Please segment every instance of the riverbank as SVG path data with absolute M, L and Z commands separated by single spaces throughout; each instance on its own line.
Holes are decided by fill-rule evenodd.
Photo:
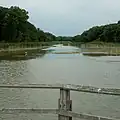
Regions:
M 18 49 L 16 50 L 4 50 L 0 51 L 0 59 L 3 60 L 23 60 L 32 59 L 38 57 L 40 57 L 44 55 L 46 51 L 44 51 L 40 49 Z
M 84 55 L 98 56 L 120 56 L 120 47 L 114 48 L 116 47 L 107 48 L 109 47 L 105 47 L 101 48 L 85 48 L 83 49 L 82 47 L 81 51 L 83 54 Z
M 50 47 L 43 45 L 45 46 L 40 45 L 40 44 L 39 42 L 39 46 L 34 46 L 32 42 L 32 44 L 34 47 L 30 47 L 31 43 L 27 43 L 27 44 L 26 48 L 25 46 L 20 47 L 20 46 L 15 47 L 16 46 L 15 43 L 13 48 L 13 46 L 10 46 L 6 48 L 1 48 L 0 53 L 0 57 L 7 56 L 18 57 L 16 56 L 21 57 L 22 57 L 26 56 L 26 51 L 27 53 L 27 54 L 32 53 L 34 53 L 34 51 L 42 50 L 49 51 L 54 54 L 81 54 L 89 56 L 120 56 L 120 46 L 119 44 L 107 43 L 90 43 L 82 44 L 81 47 L 69 46 L 55 47 L 54 46 Z M 69 47 L 70 47 L 71 50 L 71 47 L 78 50 L 73 51 L 69 50 Z M 56 50 L 51 52 L 50 50 L 52 50 L 54 49 Z M 28 44 L 30 44 L 29 46 L 28 48 Z M 79 44 L 78 42 L 77 44 Z M 65 49 L 67 50 L 64 50 Z
M 83 52 L 81 53 L 85 56 L 120 56 L 120 53 L 114 53 L 102 52 Z

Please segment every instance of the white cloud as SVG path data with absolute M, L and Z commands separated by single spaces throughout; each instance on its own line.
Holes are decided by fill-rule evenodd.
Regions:
M 0 1 L 1 5 L 7 6 L 16 5 L 26 9 L 29 11 L 30 21 L 36 25 L 36 26 L 41 28 L 42 29 L 52 32 L 58 35 L 74 35 L 78 33 L 80 33 L 86 29 L 94 25 L 98 25 L 105 24 L 113 22 L 117 22 L 120 18 L 120 0 L 3 0 L 1 2 Z

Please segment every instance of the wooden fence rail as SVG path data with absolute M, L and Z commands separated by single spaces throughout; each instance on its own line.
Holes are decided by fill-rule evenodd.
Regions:
M 81 92 L 94 93 L 100 94 L 113 95 L 120 96 L 120 89 L 106 88 L 99 88 L 90 86 L 76 85 L 66 84 L 68 85 L 60 84 L 30 84 L 26 85 L 20 84 L 21 85 L 16 85 L 6 84 L 8 85 L 2 84 L 0 87 L 1 89 L 20 88 L 41 89 L 60 89 L 60 99 L 58 99 L 58 109 L 40 109 L 20 108 L 4 108 L 0 109 L 0 113 L 1 115 L 4 114 L 19 114 L 23 113 L 23 114 L 27 113 L 27 114 L 31 113 L 42 114 L 58 114 L 58 120 L 72 120 L 72 118 L 78 118 L 86 120 L 118 120 L 118 119 L 106 117 L 99 116 L 86 114 L 82 113 L 78 113 L 72 112 L 72 100 L 70 100 L 70 90 L 75 91 Z
M 0 84 L 0 88 L 23 88 L 38 89 L 62 89 L 76 91 L 80 92 L 95 93 L 110 95 L 113 95 L 120 96 L 120 89 L 112 88 L 99 88 L 91 86 L 78 85 L 66 84 L 25 84 L 27 85 L 23 84 L 18 84 L 20 85 L 16 84 L 17 85 L 13 84 L 15 85 L 7 84 Z
M 88 120 L 118 120 L 118 119 L 106 117 L 92 115 L 81 113 L 76 113 L 74 112 L 61 110 L 61 111 L 58 109 L 37 109 L 23 108 L 18 109 L 20 108 L 10 108 L 12 109 L 8 108 L 10 109 L 0 109 L 0 113 L 1 115 L 4 114 L 55 114 L 59 115 L 57 114 L 64 116 L 72 117 L 77 118 Z

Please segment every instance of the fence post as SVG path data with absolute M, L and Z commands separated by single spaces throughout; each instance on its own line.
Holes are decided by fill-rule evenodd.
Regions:
M 58 101 L 58 108 L 59 110 L 72 111 L 72 100 L 70 100 L 70 90 L 60 89 L 60 99 Z M 58 115 L 58 120 L 72 120 L 72 117 L 62 116 L 63 115 Z

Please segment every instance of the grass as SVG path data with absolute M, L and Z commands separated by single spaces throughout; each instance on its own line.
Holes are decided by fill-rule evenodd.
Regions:
M 82 48 L 82 52 L 103 52 L 113 55 L 111 54 L 115 55 L 113 54 L 120 55 L 120 44 L 116 43 L 118 44 L 113 43 L 109 43 L 99 42 L 91 42 L 89 43 L 88 43 L 82 46 L 83 50 Z
M 116 53 L 120 54 L 120 48 L 89 48 L 85 49 L 82 49 L 82 52 L 104 52 L 111 53 L 115 53 L 118 54 Z
M 113 55 L 111 54 L 116 55 L 120 55 L 120 44 L 109 43 L 97 42 L 99 43 L 90 42 L 92 43 L 83 44 L 81 52 L 94 52 L 92 53 L 97 52 L 103 52 Z M 10 47 L 6 49 L 1 49 L 0 52 L 0 57 L 3 56 L 25 56 L 25 52 L 27 51 L 29 53 L 33 52 L 33 54 L 35 50 L 36 51 L 38 50 L 35 48 L 19 48 L 19 46 L 15 47 L 17 48 L 12 48 L 12 46 L 8 46 Z M 81 53 L 78 51 L 74 51 L 76 52 L 60 52 L 59 53 L 57 52 L 52 54 L 72 54 Z M 44 46 L 43 47 L 44 49 Z
M 33 49 L 25 50 L 21 49 L 23 50 L 18 49 L 20 50 L 12 51 L 0 51 L 0 57 L 5 56 L 10 56 L 15 57 L 13 56 L 17 56 L 21 57 L 19 56 L 24 57 L 26 52 L 27 52 L 27 55 L 30 55 L 39 53 L 43 53 L 46 52 L 39 49 L 35 49 L 31 50 Z

